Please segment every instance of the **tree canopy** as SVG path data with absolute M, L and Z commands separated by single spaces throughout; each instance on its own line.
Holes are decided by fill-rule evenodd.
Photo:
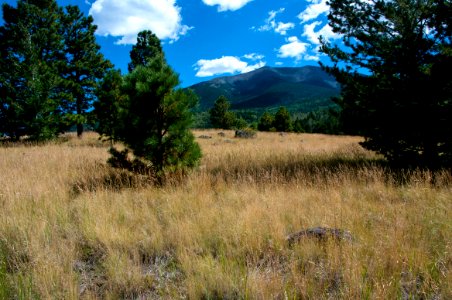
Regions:
M 447 0 L 377 0 L 373 1 L 355 0 L 330 0 L 329 23 L 335 33 L 342 35 L 344 46 L 337 46 L 322 38 L 321 51 L 327 54 L 333 62 L 332 66 L 323 65 L 324 69 L 333 74 L 342 86 L 341 97 L 336 100 L 342 108 L 342 117 L 345 130 L 349 133 L 362 134 L 365 138 L 364 147 L 381 153 L 393 163 L 408 166 L 422 165 L 434 167 L 451 164 L 452 152 L 452 95 L 451 91 L 452 73 L 445 70 L 451 70 L 452 53 L 451 40 L 451 2 Z

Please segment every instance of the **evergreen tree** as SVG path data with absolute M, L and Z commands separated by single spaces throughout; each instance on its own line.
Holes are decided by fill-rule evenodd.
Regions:
M 123 83 L 123 79 L 119 70 L 110 69 L 105 75 L 103 79 L 99 82 L 95 93 L 97 98 L 94 104 L 94 112 L 95 122 L 97 122 L 96 131 L 111 140 L 116 136 L 116 129 L 121 127 L 120 120 L 119 114 L 121 105 L 125 100 L 126 96 L 122 93 L 121 88 Z
M 225 129 L 230 129 L 234 126 L 236 122 L 236 118 L 234 114 L 229 111 L 230 105 L 228 99 L 224 96 L 219 96 L 215 102 L 213 108 L 209 110 L 210 118 L 211 123 L 214 128 Z
M 291 118 L 290 114 L 286 108 L 284 107 L 280 107 L 278 111 L 276 113 L 274 119 L 273 126 L 276 130 L 277 131 L 284 132 L 288 132 L 292 130 Z
M 334 65 L 330 67 L 322 66 L 334 76 L 342 86 L 342 95 L 337 101 L 342 108 L 342 117 L 346 132 L 365 135 L 364 147 L 381 153 L 394 163 L 402 165 L 421 165 L 435 167 L 452 163 L 452 93 L 451 88 L 452 76 L 450 71 L 452 58 L 451 17 L 452 13 L 451 2 L 446 0 L 392 0 L 388 1 L 340 0 L 330 0 L 329 23 L 335 33 L 341 34 L 346 48 L 333 45 L 322 39 L 321 50 L 331 58 Z
M 103 77 L 107 69 L 113 66 L 100 52 L 100 47 L 96 42 L 94 34 L 97 26 L 93 24 L 93 19 L 91 16 L 85 17 L 77 6 L 66 6 L 65 11 L 61 16 L 61 34 L 64 39 L 64 49 L 66 61 L 61 66 L 61 75 L 64 79 L 65 87 L 65 101 L 63 105 L 70 124 L 75 124 L 77 128 L 77 134 L 80 138 L 83 132 L 83 124 L 86 124 L 88 120 L 88 110 L 92 108 L 92 104 L 95 94 L 96 82 Z
M 274 120 L 274 116 L 272 115 L 268 112 L 264 112 L 259 121 L 258 126 L 258 130 L 261 131 L 271 131 L 273 127 Z
M 132 49 L 130 53 L 131 61 L 128 66 L 129 73 L 132 72 L 136 67 L 140 65 L 145 66 L 150 58 L 154 57 L 158 54 L 163 52 L 160 41 L 156 35 L 152 31 L 147 30 L 139 32 L 137 39 L 137 43 L 132 47 Z
M 118 122 L 113 133 L 113 138 L 123 142 L 127 148 L 131 149 L 136 159 L 133 165 L 150 166 L 161 184 L 165 171 L 171 171 L 182 170 L 196 166 L 201 156 L 201 151 L 189 128 L 193 121 L 191 110 L 197 103 L 197 99 L 194 93 L 176 88 L 179 84 L 178 76 L 166 62 L 163 53 L 152 53 L 150 57 L 145 57 L 146 65 L 136 65 L 131 73 L 125 76 L 122 91 L 126 97 L 120 101 L 119 109 Z M 109 162 L 123 164 L 120 160 L 125 160 L 127 151 L 121 152 L 112 149 L 113 158 Z
M 0 131 L 13 139 L 17 139 L 25 135 L 33 139 L 50 139 L 62 131 L 59 88 L 61 81 L 58 75 L 58 65 L 63 56 L 63 46 L 61 37 L 58 32 L 59 26 L 59 16 L 61 11 L 56 2 L 51 0 L 31 1 L 18 0 L 16 8 L 4 3 L 2 7 L 5 24 L 0 27 L 0 89 L 1 93 L 0 118 Z

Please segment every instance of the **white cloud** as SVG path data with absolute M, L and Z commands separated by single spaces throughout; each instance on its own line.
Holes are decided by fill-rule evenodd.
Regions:
M 308 0 L 311 4 L 302 12 L 298 15 L 298 17 L 301 21 L 301 23 L 304 23 L 310 20 L 312 20 L 323 14 L 327 14 L 329 10 L 329 6 L 327 4 L 327 0 Z
M 211 6 L 218 5 L 218 11 L 225 11 L 229 10 L 233 11 L 237 10 L 241 8 L 253 0 L 202 0 L 206 5 Z
M 252 61 L 261 60 L 265 58 L 265 56 L 260 54 L 255 53 L 251 53 L 249 54 L 245 54 L 243 57 L 249 60 L 254 60 Z
M 286 35 L 288 30 L 295 28 L 295 24 L 290 22 L 289 23 L 277 22 L 276 21 L 276 15 L 285 11 L 285 8 L 281 8 L 277 11 L 271 11 L 269 12 L 269 16 L 265 21 L 265 25 L 260 26 L 257 30 L 260 31 L 269 31 L 273 30 L 278 33 L 282 35 Z
M 279 66 L 283 65 L 283 62 L 275 62 L 276 67 L 277 66 Z
M 334 39 L 339 39 L 340 37 L 341 36 L 333 32 L 331 27 L 327 24 L 320 29 L 321 30 L 315 31 L 316 27 L 322 24 L 319 20 L 310 24 L 304 25 L 304 33 L 301 35 L 304 36 L 311 42 L 318 45 L 320 44 L 319 37 L 320 36 L 321 36 L 326 40 L 328 41 Z
M 301 42 L 296 36 L 292 36 L 287 39 L 288 40 L 286 41 L 290 43 L 285 44 L 280 47 L 278 57 L 285 58 L 291 57 L 292 58 L 296 58 L 294 59 L 299 60 L 301 59 L 303 54 L 305 54 L 309 45 L 309 44 Z
M 305 60 L 310 61 L 318 61 L 320 60 L 319 56 L 315 55 L 306 55 L 302 58 Z
M 196 77 L 207 77 L 227 73 L 231 74 L 238 73 L 246 73 L 265 66 L 265 62 L 261 61 L 257 62 L 256 64 L 250 65 L 247 62 L 243 61 L 236 57 L 232 56 L 224 56 L 221 58 L 209 60 L 202 59 L 198 61 L 195 65 L 195 70 L 197 70 Z
M 157 1 L 149 0 L 96 0 L 92 5 L 89 12 L 93 17 L 98 27 L 96 34 L 103 36 L 108 36 L 121 37 L 116 44 L 135 44 L 137 33 L 143 30 L 151 30 L 161 39 L 170 39 L 172 42 L 178 40 L 180 36 L 185 35 L 189 30 L 193 28 L 182 24 L 182 18 L 180 13 L 180 9 L 176 4 L 176 0 L 161 0 Z

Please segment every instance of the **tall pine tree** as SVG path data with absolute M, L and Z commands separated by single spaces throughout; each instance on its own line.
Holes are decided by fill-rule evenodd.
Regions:
M 353 0 L 330 0 L 329 22 L 334 32 L 342 35 L 345 47 L 334 46 L 323 39 L 321 50 L 330 57 L 334 65 L 325 69 L 334 75 L 342 87 L 342 94 L 338 102 L 341 107 L 345 130 L 350 133 L 358 133 L 365 137 L 364 147 L 382 154 L 395 164 L 406 166 L 415 166 L 419 165 L 433 167 L 452 165 L 452 94 L 451 85 L 452 79 L 450 70 L 452 58 L 452 11 L 451 2 L 447 0 L 379 0 L 375 1 Z
M 4 3 L 2 7 L 5 24 L 0 29 L 0 88 L 1 92 L 0 119 L 0 132 L 16 140 L 25 135 L 33 139 L 46 139 L 54 137 L 63 130 L 60 119 L 59 88 L 61 81 L 58 75 L 58 65 L 63 55 L 63 43 L 58 31 L 59 27 L 59 16 L 61 11 L 56 2 L 52 0 L 30 1 L 18 0 L 16 8 Z
M 69 124 L 76 124 L 77 134 L 80 138 L 83 132 L 83 124 L 88 123 L 88 112 L 93 106 L 93 101 L 98 80 L 104 77 L 106 71 L 113 66 L 100 52 L 100 47 L 96 42 L 94 34 L 96 30 L 97 26 L 93 24 L 93 19 L 91 16 L 85 17 L 77 6 L 67 6 L 61 17 L 61 34 L 64 40 L 65 61 L 60 66 L 60 73 L 64 81 L 64 89 L 65 95 L 63 105 Z

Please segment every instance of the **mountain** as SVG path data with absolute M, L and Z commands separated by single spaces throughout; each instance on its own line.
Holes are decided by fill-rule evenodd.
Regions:
M 285 106 L 292 111 L 301 111 L 305 112 L 332 105 L 330 97 L 339 95 L 340 90 L 339 85 L 332 76 L 323 71 L 320 67 L 312 66 L 303 66 L 305 67 L 285 68 L 264 67 L 245 74 L 217 78 L 196 84 L 190 87 L 199 97 L 199 111 L 205 111 L 211 108 L 218 97 L 222 95 L 226 96 L 231 103 L 231 109 L 262 110 L 276 108 L 281 106 Z

